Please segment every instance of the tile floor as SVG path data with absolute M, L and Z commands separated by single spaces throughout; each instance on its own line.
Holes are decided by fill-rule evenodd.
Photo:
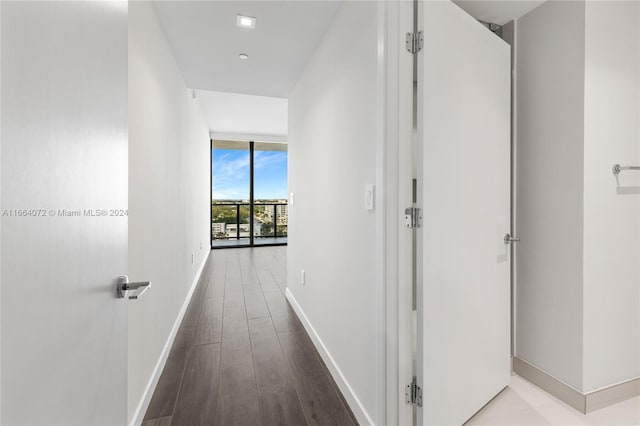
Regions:
M 510 385 L 489 404 L 465 424 L 469 426 L 489 425 L 494 426 L 540 426 L 545 425 L 568 426 L 623 426 L 640 425 L 640 396 L 584 415 L 520 377 L 512 374 Z

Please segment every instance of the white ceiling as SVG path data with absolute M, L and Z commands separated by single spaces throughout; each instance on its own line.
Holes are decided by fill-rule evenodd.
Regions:
M 155 8 L 188 87 L 199 89 L 287 98 L 302 70 L 331 23 L 342 2 L 322 0 L 318 1 L 154 1 Z M 256 29 L 250 30 L 236 27 L 236 14 L 257 17 Z M 243 60 L 237 56 L 241 53 L 249 54 L 249 59 Z
M 459 6 L 476 19 L 486 22 L 502 25 L 512 20 L 517 19 L 534 9 L 546 0 L 452 0 Z
M 342 2 L 329 0 L 249 1 L 216 1 L 155 0 L 154 5 L 184 78 L 187 86 L 197 90 L 211 131 L 217 133 L 234 133 L 283 136 L 287 134 L 287 98 L 309 59 L 330 25 Z M 476 19 L 501 25 L 511 20 L 519 18 L 541 4 L 545 0 L 453 0 Z M 256 30 L 236 28 L 236 14 L 257 17 Z M 249 54 L 248 61 L 238 58 L 239 53 Z
M 198 90 L 196 93 L 201 104 L 211 132 L 219 134 L 245 134 L 264 136 L 282 136 L 288 133 L 288 99 L 219 92 Z

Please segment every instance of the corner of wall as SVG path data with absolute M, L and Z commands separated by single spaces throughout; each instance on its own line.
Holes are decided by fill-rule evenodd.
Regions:
M 2 24 L 2 1 L 0 1 L 0 177 L 2 174 L 2 103 L 2 50 L 1 48 L 2 44 L 2 36 L 1 32 Z M 0 337 L 2 332 L 2 245 L 0 242 Z M 2 350 L 2 339 L 0 338 L 0 424 L 2 424 Z M 2 199 L 2 185 L 0 185 L 0 212 L 2 209 L 3 204 Z M 2 215 L 0 215 L 0 236 L 2 232 Z
M 290 304 L 306 330 L 323 361 L 329 370 L 337 385 L 360 425 L 374 425 L 375 423 L 370 415 L 364 407 L 328 349 L 296 300 L 291 291 L 287 287 L 285 295 Z
M 297 304 L 299 316 L 304 317 L 310 334 L 315 334 L 314 343 L 325 359 L 336 382 L 340 383 L 346 399 L 359 420 L 364 423 L 384 423 L 380 418 L 385 380 L 383 367 L 384 341 L 381 323 L 384 313 L 380 298 L 383 290 L 377 260 L 380 253 L 378 229 L 383 211 L 383 204 L 376 204 L 374 213 L 365 209 L 363 195 L 366 184 L 376 184 L 378 192 L 382 187 L 379 174 L 380 126 L 371 123 L 379 123 L 382 78 L 379 73 L 379 5 L 374 2 L 345 2 L 303 71 L 289 98 L 289 191 L 295 193 L 295 202 L 289 213 L 288 295 Z M 306 284 L 300 284 L 301 268 L 306 271 Z M 346 240 L 337 240 L 342 235 L 350 235 Z M 371 354 L 363 359 L 362 353 Z
M 174 341 L 194 292 L 205 266 L 209 257 L 208 255 L 202 261 L 191 284 L 186 298 L 184 301 L 161 352 L 141 399 L 135 410 L 129 423 L 132 426 L 137 426 L 141 424 L 163 370 L 166 363 Z
M 517 256 L 516 311 L 516 355 L 576 388 L 582 388 L 583 306 L 583 201 L 584 77 L 584 1 L 578 2 L 546 2 L 518 20 L 516 26 L 516 93 L 515 154 L 517 159 L 516 186 L 517 233 L 525 243 L 519 244 Z M 564 236 L 562 247 L 552 244 L 559 234 Z
M 640 256 L 640 203 L 637 199 L 637 181 L 635 175 L 614 177 L 611 172 L 612 164 L 640 158 L 638 141 L 640 137 L 640 6 L 634 2 L 546 2 L 517 22 L 517 103 L 518 220 L 519 233 L 528 244 L 521 245 L 518 251 L 517 311 L 518 345 L 516 354 L 586 395 L 595 390 L 639 375 L 637 360 L 640 355 L 640 327 L 637 321 L 640 272 L 637 260 Z M 563 235 L 562 251 L 549 257 L 554 249 L 546 243 L 558 235 Z M 554 270 L 546 279 L 542 270 Z M 551 179 L 543 187 L 538 186 L 545 179 Z M 551 203 L 547 194 L 556 194 Z M 573 200 L 570 206 L 564 204 L 568 198 Z M 555 315 L 552 325 L 545 324 Z M 552 218 L 545 222 L 540 217 Z
M 638 2 L 587 2 L 585 14 L 584 163 L 584 297 L 583 301 L 584 339 L 583 392 L 588 392 L 640 376 L 640 325 L 637 320 L 640 300 L 638 260 L 640 256 L 640 207 L 638 185 L 640 179 L 632 172 L 615 176 L 610 172 L 614 163 L 631 164 L 640 157 L 640 10 Z
M 152 3 L 147 1 L 129 3 L 129 272 L 132 277 L 142 277 L 153 282 L 154 289 L 135 304 L 129 304 L 128 415 L 129 422 L 142 416 L 166 358 L 167 353 L 198 278 L 209 251 L 210 169 L 210 147 L 209 130 L 198 102 L 190 97 L 185 82 Z

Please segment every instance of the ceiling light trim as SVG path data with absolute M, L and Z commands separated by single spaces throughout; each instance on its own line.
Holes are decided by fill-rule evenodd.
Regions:
M 254 17 L 238 14 L 236 16 L 236 23 L 237 27 L 245 29 L 255 29 L 257 19 Z

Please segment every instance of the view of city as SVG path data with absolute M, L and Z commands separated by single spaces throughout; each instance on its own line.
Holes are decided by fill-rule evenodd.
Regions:
M 248 200 L 214 200 L 212 204 L 212 235 L 214 239 L 250 238 L 250 205 Z M 281 199 L 279 200 L 257 200 L 254 204 L 254 210 L 253 233 L 254 237 L 287 237 L 288 211 L 287 200 Z
M 251 213 L 250 195 L 251 189 L 251 154 L 249 142 L 214 141 L 212 152 L 212 184 L 211 225 L 212 245 L 217 246 L 246 245 L 253 239 L 254 244 L 285 244 L 288 231 L 287 174 L 287 153 L 285 144 L 255 143 L 253 153 L 253 191 L 254 195 L 253 218 L 250 217 Z

